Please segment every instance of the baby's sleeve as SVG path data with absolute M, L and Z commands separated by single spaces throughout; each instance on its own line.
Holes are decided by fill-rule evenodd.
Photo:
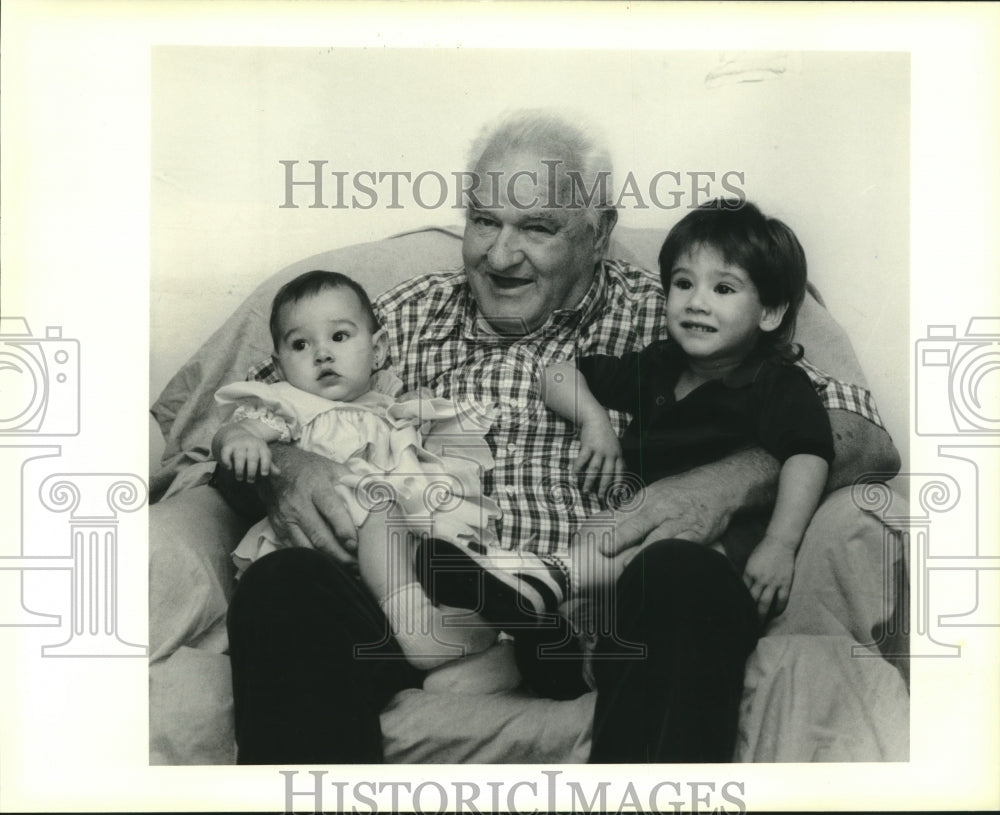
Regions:
M 247 419 L 258 421 L 275 430 L 279 435 L 279 441 L 289 442 L 298 438 L 300 434 L 299 424 L 293 407 L 285 404 L 279 391 L 275 386 L 257 382 L 239 382 L 227 385 L 217 391 L 215 397 L 224 410 L 231 411 L 228 421 L 238 422 Z
M 260 405 L 254 405 L 238 404 L 232 415 L 231 421 L 238 422 L 247 419 L 258 421 L 279 433 L 279 441 L 288 443 L 292 441 L 291 429 L 286 421 L 269 409 Z

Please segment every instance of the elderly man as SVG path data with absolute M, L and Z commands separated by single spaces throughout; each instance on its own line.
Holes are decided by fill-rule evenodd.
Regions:
M 768 454 L 755 449 L 647 486 L 634 511 L 617 514 L 613 549 L 620 557 L 583 556 L 569 546 L 574 528 L 606 508 L 597 496 L 579 491 L 571 468 L 577 451 L 572 426 L 543 408 L 538 396 L 537 373 L 550 362 L 583 354 L 619 355 L 665 337 L 664 299 L 654 274 L 605 258 L 617 214 L 610 204 L 610 159 L 579 127 L 542 113 L 513 116 L 473 145 L 474 177 L 463 244 L 464 270 L 416 278 L 383 295 L 375 304 L 390 339 L 392 365 L 408 389 L 429 388 L 440 396 L 496 410 L 489 437 L 497 463 L 484 484 L 503 509 L 498 530 L 502 548 L 540 556 L 565 555 L 574 566 L 559 587 L 571 597 L 615 579 L 614 631 L 597 644 L 592 677 L 598 691 L 590 759 L 595 762 L 727 761 L 732 754 L 745 659 L 755 643 L 758 625 L 754 605 L 732 563 L 704 544 L 721 540 L 736 514 L 767 508 L 773 499 L 779 466 Z M 282 445 L 273 451 L 281 473 L 257 485 L 276 529 L 295 546 L 255 562 L 240 583 L 230 611 L 230 642 L 240 763 L 374 763 L 383 759 L 378 714 L 397 691 L 421 685 L 422 674 L 407 665 L 394 641 L 383 639 L 386 620 L 351 568 L 357 532 L 332 488 L 339 474 L 330 462 Z M 848 483 L 862 471 L 895 469 L 896 454 L 863 393 L 833 381 L 822 389 L 838 446 L 828 489 Z M 356 659 L 355 645 L 382 641 L 377 651 Z M 614 416 L 620 431 L 626 417 Z

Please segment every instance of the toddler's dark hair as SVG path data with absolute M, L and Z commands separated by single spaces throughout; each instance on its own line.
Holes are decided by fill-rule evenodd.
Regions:
M 370 330 L 374 333 L 380 326 L 368 294 L 362 286 L 343 273 L 318 270 L 314 270 L 298 276 L 281 287 L 275 296 L 272 305 L 269 324 L 271 336 L 276 351 L 279 344 L 280 336 L 279 315 L 282 307 L 315 295 L 327 289 L 350 288 L 357 296 L 368 321 Z
M 746 271 L 757 290 L 762 304 L 766 307 L 777 307 L 784 303 L 788 306 L 780 325 L 776 330 L 762 335 L 760 343 L 792 362 L 802 356 L 802 347 L 792 342 L 797 315 L 806 292 L 807 266 L 804 250 L 792 230 L 779 219 L 766 217 L 753 203 L 731 199 L 715 199 L 690 212 L 671 229 L 660 251 L 658 259 L 661 279 L 665 292 L 669 292 L 671 272 L 678 259 L 687 252 L 702 246 L 710 247 L 719 252 L 727 263 L 741 268 Z

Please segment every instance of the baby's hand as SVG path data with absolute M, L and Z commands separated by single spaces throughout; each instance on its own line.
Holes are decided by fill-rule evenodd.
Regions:
M 272 473 L 280 472 L 277 467 L 271 460 L 271 454 L 267 443 L 250 432 L 237 425 L 226 432 L 219 450 L 219 462 L 227 469 L 232 471 L 237 481 L 254 482 L 257 476 L 265 477 Z
M 602 495 L 614 481 L 621 478 L 624 471 L 624 465 L 620 443 L 609 422 L 606 420 L 586 422 L 581 425 L 580 434 L 581 450 L 574 464 L 575 471 L 585 473 L 582 487 L 584 491 L 595 491 Z
M 754 550 L 748 560 L 743 577 L 745 583 L 757 605 L 758 612 L 762 620 L 781 614 L 786 607 L 793 578 L 795 554 L 795 548 L 782 543 L 765 538 Z

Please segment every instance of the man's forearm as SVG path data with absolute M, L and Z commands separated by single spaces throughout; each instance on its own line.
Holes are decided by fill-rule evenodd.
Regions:
M 272 476 L 249 483 L 237 480 L 231 471 L 219 466 L 216 470 L 211 483 L 214 488 L 218 490 L 231 508 L 243 517 L 254 521 L 263 518 L 267 511 L 267 504 L 273 490 Z M 284 442 L 276 442 L 269 445 L 273 461 L 280 468 L 288 467 L 291 473 L 294 463 L 305 455 L 297 448 Z
M 900 465 L 899 454 L 887 432 L 858 414 L 844 410 L 830 410 L 828 414 L 834 439 L 835 457 L 832 463 L 826 487 L 826 492 L 851 484 L 860 476 L 870 473 L 877 473 L 888 478 L 898 473 Z
M 257 487 L 267 479 L 260 479 L 255 483 L 249 483 L 245 481 L 237 481 L 233 472 L 225 467 L 218 464 L 210 483 L 222 496 L 230 508 L 240 516 L 251 521 L 256 521 L 264 517 L 266 512 L 265 507 L 259 496 Z
M 646 487 L 636 510 L 630 511 L 626 508 L 616 515 L 616 549 L 627 548 L 652 537 L 659 539 L 678 538 L 704 543 L 713 543 L 719 539 L 735 514 L 742 511 L 767 510 L 774 502 L 780 470 L 779 462 L 760 448 L 750 448 L 733 454 L 724 459 L 660 480 Z

